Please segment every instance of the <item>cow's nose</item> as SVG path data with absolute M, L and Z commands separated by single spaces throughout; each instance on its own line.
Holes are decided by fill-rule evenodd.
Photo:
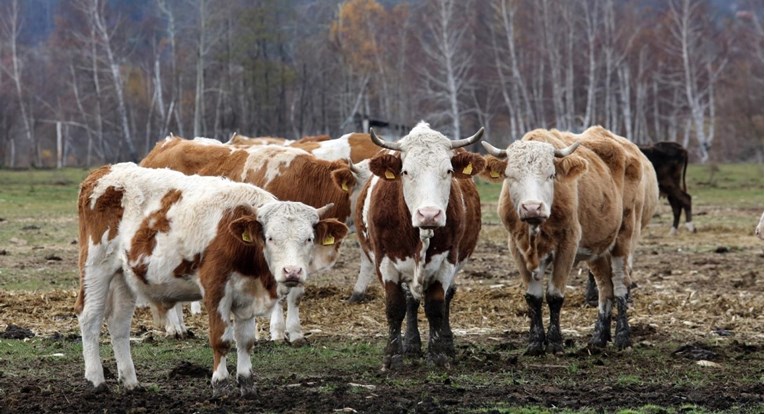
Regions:
M 435 223 L 439 219 L 442 212 L 440 209 L 433 207 L 425 207 L 423 208 L 419 208 L 417 211 L 418 218 L 420 222 L 427 223 Z
M 532 224 L 538 224 L 542 221 L 547 218 L 543 212 L 543 203 L 536 201 L 531 201 L 527 202 L 521 203 L 520 216 L 521 220 L 528 222 Z
M 300 277 L 303 271 L 302 267 L 296 266 L 286 266 L 282 269 L 285 276 L 285 283 L 289 285 L 295 285 L 300 283 Z

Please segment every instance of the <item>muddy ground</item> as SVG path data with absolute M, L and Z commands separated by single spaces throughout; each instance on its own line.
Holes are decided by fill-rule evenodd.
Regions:
M 584 304 L 584 272 L 572 271 L 562 315 L 562 328 L 568 347 L 564 355 L 532 357 L 523 354 L 528 326 L 520 279 L 506 251 L 504 230 L 493 220 L 485 221 L 479 248 L 458 279 L 458 292 L 453 302 L 452 319 L 458 355 L 448 369 L 436 369 L 419 360 L 409 361 L 401 372 L 380 372 L 385 325 L 382 291 L 375 285 L 367 302 L 353 306 L 346 302 L 358 268 L 354 237 L 350 238 L 334 271 L 312 279 L 300 312 L 310 344 L 300 349 L 263 340 L 256 347 L 252 361 L 259 381 L 257 396 L 242 399 L 235 393 L 214 398 L 209 385 L 211 353 L 206 343 L 206 315 L 186 316 L 196 338 L 182 340 L 167 338 L 152 330 L 148 311 L 138 309 L 134 322 L 133 353 L 142 389 L 125 393 L 115 382 L 116 367 L 105 334 L 102 348 L 110 389 L 104 393 L 94 393 L 85 385 L 76 316 L 72 309 L 75 296 L 73 280 L 59 283 L 67 288 L 34 292 L 0 290 L 0 331 L 8 330 L 9 339 L 0 339 L 0 412 L 423 412 L 506 411 L 514 407 L 605 411 L 652 406 L 681 411 L 695 407 L 711 411 L 762 412 L 763 393 L 763 247 L 746 226 L 699 226 L 699 233 L 667 237 L 670 215 L 664 205 L 643 239 L 638 254 L 630 316 L 634 347 L 620 352 L 609 346 L 604 352 L 592 354 L 585 349 L 597 312 Z M 76 246 L 60 246 L 59 260 L 11 252 L 0 259 L 17 267 L 46 266 L 52 271 L 76 266 Z M 759 212 L 702 208 L 698 215 L 736 215 L 755 224 Z M 427 337 L 426 321 L 421 314 L 423 340 Z M 259 327 L 265 338 L 268 326 L 266 320 Z M 236 370 L 233 356 L 229 361 L 230 371 Z

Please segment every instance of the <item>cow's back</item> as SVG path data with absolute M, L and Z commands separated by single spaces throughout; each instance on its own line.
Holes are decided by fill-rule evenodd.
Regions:
M 210 176 L 222 176 L 239 182 L 248 154 L 244 149 L 224 145 L 172 137 L 159 142 L 155 146 L 140 163 L 140 166 L 150 168 L 169 168 L 190 175 L 196 174 Z

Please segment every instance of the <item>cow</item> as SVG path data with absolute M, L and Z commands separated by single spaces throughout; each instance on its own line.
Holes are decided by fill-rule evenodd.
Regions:
M 82 336 L 85 377 L 97 390 L 106 387 L 99 351 L 100 330 L 105 317 L 109 328 L 119 380 L 127 390 L 139 385 L 130 351 L 130 325 L 137 297 L 167 311 L 178 302 L 204 299 L 209 319 L 209 339 L 213 352 L 213 372 L 211 380 L 216 392 L 225 388 L 228 376 L 226 357 L 232 338 L 237 346 L 237 383 L 243 395 L 255 392 L 250 356 L 255 340 L 255 317 L 271 313 L 281 291 L 305 283 L 316 252 L 315 246 L 328 239 L 340 243 L 347 233 L 347 226 L 333 218 L 321 218 L 330 210 L 331 204 L 318 209 L 302 203 L 279 201 L 271 194 L 253 185 L 233 182 L 221 177 L 188 176 L 172 170 L 142 168 L 130 162 L 101 167 L 91 172 L 81 184 L 78 198 L 80 290 L 75 304 Z
M 380 152 L 381 148 L 372 141 L 370 134 L 362 133 L 348 133 L 339 138 L 330 140 L 316 140 L 312 141 L 300 140 L 290 144 L 289 146 L 303 149 L 311 153 L 318 158 L 330 160 L 349 159 L 354 165 L 358 177 L 364 182 L 371 177 L 368 167 L 368 160 Z M 351 295 L 349 299 L 349 303 L 359 303 L 364 301 L 367 288 L 375 276 L 374 272 L 362 251 L 360 255 L 361 266 Z
M 271 145 L 240 148 L 207 141 L 187 140 L 177 137 L 169 137 L 158 143 L 141 162 L 141 166 L 153 168 L 169 168 L 188 174 L 222 176 L 234 180 L 256 185 L 266 190 L 281 200 L 299 201 L 317 208 L 330 203 L 334 205 L 327 215 L 350 224 L 352 203 L 358 195 L 360 187 L 352 169 L 345 160 L 329 161 L 318 159 L 300 149 Z M 275 306 L 270 328 L 271 340 L 278 341 L 285 339 L 294 344 L 305 342 L 298 314 L 298 304 L 304 293 L 303 287 L 299 286 L 290 290 L 287 296 L 287 317 L 286 328 L 281 306 Z M 313 271 L 329 269 L 339 257 L 339 243 L 318 248 L 326 252 L 314 266 Z M 170 324 L 166 328 L 169 334 L 184 334 L 186 330 L 183 325 L 175 323 L 176 318 L 171 315 Z M 182 313 L 176 312 L 178 320 L 182 318 Z
M 640 149 L 650 161 L 654 167 L 658 182 L 660 194 L 667 197 L 673 212 L 673 221 L 670 235 L 677 235 L 681 212 L 684 211 L 686 220 L 685 227 L 691 232 L 695 233 L 696 229 L 692 219 L 692 197 L 687 192 L 685 176 L 688 162 L 688 151 L 678 143 L 665 141 L 667 142 L 658 142 L 650 146 L 641 146 Z
M 483 157 L 460 149 L 481 139 L 483 128 L 469 138 L 452 141 L 422 121 L 397 142 L 383 142 L 370 129 L 370 137 L 377 145 L 390 151 L 379 153 L 370 160 L 370 169 L 374 175 L 364 186 L 355 210 L 358 239 L 368 261 L 384 288 L 389 337 L 384 351 L 383 370 L 400 368 L 405 354 L 411 356 L 419 355 L 421 344 L 417 323 L 417 314 L 420 301 L 424 301 L 425 314 L 429 323 L 428 360 L 438 366 L 446 366 L 454 352 L 453 337 L 449 322 L 449 310 L 454 291 L 454 278 L 471 255 L 476 245 L 481 225 L 480 200 L 472 177 L 484 169 Z M 406 316 L 407 329 L 403 343 L 401 336 L 401 324 Z
M 636 146 L 600 127 L 592 127 L 580 134 L 541 129 L 533 130 L 503 151 L 486 142 L 482 143 L 490 155 L 482 176 L 490 180 L 503 182 L 498 205 L 498 215 L 509 234 L 508 246 L 526 287 L 525 299 L 527 303 L 530 321 L 529 340 L 526 354 L 540 355 L 546 352 L 559 353 L 563 351 L 563 339 L 560 327 L 560 313 L 564 300 L 564 289 L 571 269 L 577 261 L 585 260 L 595 276 L 600 291 L 598 316 L 590 346 L 603 348 L 610 339 L 611 312 L 614 302 L 617 308 L 616 335 L 615 344 L 620 350 L 630 345 L 626 297 L 634 253 L 644 218 L 651 215 L 658 193 L 655 176 L 648 160 L 642 156 Z M 542 308 L 545 270 L 552 265 L 551 276 L 545 297 L 550 311 L 550 322 L 546 335 L 542 320 Z

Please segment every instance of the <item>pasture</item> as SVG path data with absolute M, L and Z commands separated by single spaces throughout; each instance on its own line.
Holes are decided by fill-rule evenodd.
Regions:
M 677 236 L 668 236 L 672 215 L 664 199 L 638 249 L 630 310 L 633 347 L 619 353 L 611 345 L 599 354 L 585 349 L 596 318 L 596 310 L 585 305 L 583 294 L 586 272 L 572 272 L 560 321 L 567 347 L 564 355 L 524 356 L 528 323 L 521 281 L 506 248 L 505 233 L 495 213 L 499 186 L 479 181 L 483 212 L 483 226 L 477 252 L 459 276 L 451 316 L 458 356 L 449 369 L 433 369 L 422 361 L 408 361 L 401 372 L 380 372 L 386 327 L 382 292 L 375 284 L 368 301 L 355 306 L 346 303 L 358 270 L 358 251 L 354 235 L 347 238 L 335 269 L 310 278 L 300 313 L 309 344 L 300 348 L 261 340 L 254 349 L 253 366 L 258 383 L 258 396 L 248 400 L 235 395 L 213 398 L 209 382 L 212 352 L 206 340 L 206 314 L 186 318 L 196 338 L 178 340 L 153 330 L 148 310 L 138 309 L 133 320 L 132 349 L 141 389 L 127 393 L 116 385 L 116 369 L 104 327 L 102 352 L 110 391 L 94 394 L 85 383 L 78 324 L 73 308 L 78 283 L 76 189 L 87 171 L 0 171 L 0 412 L 515 412 L 521 408 L 525 412 L 763 412 L 763 243 L 752 234 L 763 207 L 763 171 L 761 163 L 714 166 L 689 165 L 687 184 L 693 201 L 696 235 L 681 229 Z M 268 320 L 258 325 L 263 339 L 267 337 Z M 427 324 L 421 311 L 421 333 L 427 337 Z M 235 353 L 227 363 L 233 370 Z

